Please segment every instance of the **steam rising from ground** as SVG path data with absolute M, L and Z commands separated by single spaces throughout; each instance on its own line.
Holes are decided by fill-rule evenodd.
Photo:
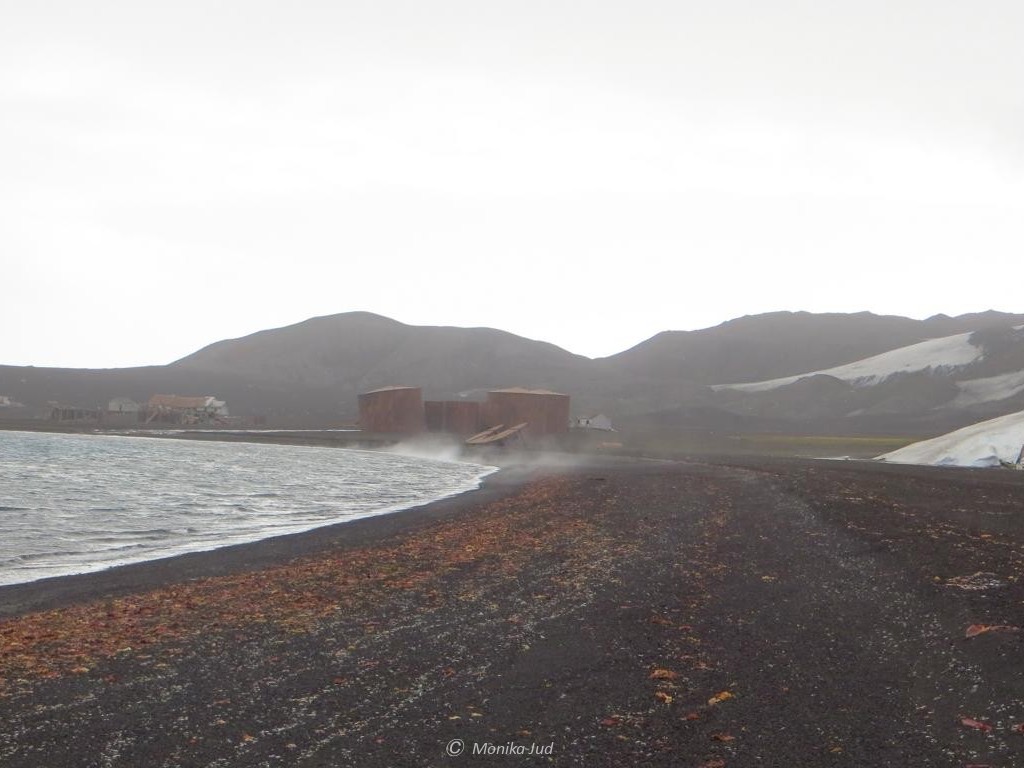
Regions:
M 465 456 L 460 443 L 449 437 L 439 435 L 435 436 L 411 438 L 384 449 L 385 452 L 403 456 L 449 462 L 466 462 L 479 463 L 474 458 Z
M 499 447 L 468 447 L 456 438 L 448 435 L 431 435 L 411 438 L 382 450 L 398 455 L 449 462 L 466 462 L 503 470 L 514 470 L 521 472 L 552 470 L 570 471 L 594 466 L 609 459 L 605 457 L 527 446 Z

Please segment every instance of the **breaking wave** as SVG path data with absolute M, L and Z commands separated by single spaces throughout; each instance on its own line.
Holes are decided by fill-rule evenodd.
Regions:
M 252 541 L 399 510 L 476 488 L 493 468 L 438 458 L 346 449 L 111 436 L 0 432 L 0 585 L 20 583 Z

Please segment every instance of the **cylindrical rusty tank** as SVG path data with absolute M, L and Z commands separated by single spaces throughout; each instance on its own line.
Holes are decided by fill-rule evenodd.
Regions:
M 518 388 L 489 391 L 483 410 L 484 427 L 492 427 L 502 424 L 509 428 L 524 422 L 528 423 L 527 432 L 532 438 L 567 433 L 569 428 L 570 400 L 569 395 L 543 390 L 534 390 Z
M 398 434 L 417 434 L 423 432 L 425 428 L 424 408 L 421 389 L 417 387 L 392 386 L 365 393 L 359 395 L 360 429 L 368 432 Z
M 466 436 L 478 433 L 481 429 L 481 403 L 476 401 L 463 400 L 461 401 L 426 401 L 424 405 L 427 430 L 433 432 L 444 432 Z

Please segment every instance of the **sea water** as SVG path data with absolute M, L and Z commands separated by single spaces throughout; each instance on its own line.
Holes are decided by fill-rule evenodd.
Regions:
M 0 431 L 0 585 L 20 583 L 247 542 L 397 510 L 473 489 L 493 467 L 382 452 L 347 449 L 152 438 Z

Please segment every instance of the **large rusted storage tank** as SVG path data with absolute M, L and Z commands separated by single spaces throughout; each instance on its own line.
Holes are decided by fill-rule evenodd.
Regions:
M 544 390 L 534 390 L 519 388 L 509 388 L 488 392 L 487 399 L 483 409 L 484 427 L 491 427 L 501 424 L 511 427 L 524 422 L 528 423 L 527 433 L 533 437 L 567 433 L 569 428 L 570 400 L 569 395 Z
M 402 434 L 417 434 L 423 432 L 425 428 L 424 410 L 421 389 L 417 387 L 391 386 L 365 393 L 359 395 L 360 428 L 364 431 L 381 433 Z
M 424 405 L 427 431 L 444 432 L 467 436 L 478 433 L 481 429 L 481 403 L 476 401 L 462 401 L 426 401 Z

